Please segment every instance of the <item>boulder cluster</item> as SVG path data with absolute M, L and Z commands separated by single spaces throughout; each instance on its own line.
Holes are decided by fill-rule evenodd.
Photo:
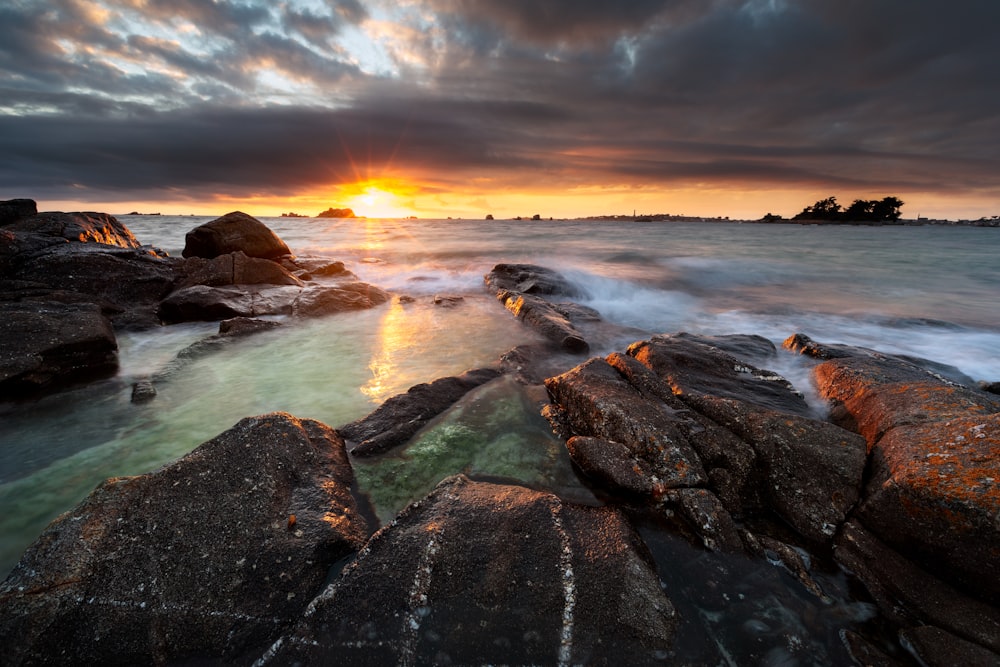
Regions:
M 1000 665 L 1000 492 L 1000 398 L 931 362 L 790 336 L 781 350 L 757 335 L 654 334 L 604 356 L 588 357 L 591 336 L 607 333 L 599 314 L 570 301 L 579 294 L 561 275 L 538 266 L 501 264 L 486 276 L 486 286 L 545 343 L 510 350 L 495 365 L 413 387 L 362 419 L 336 428 L 280 413 L 248 418 L 174 463 L 144 476 L 109 480 L 46 529 L 0 587 L 0 632 L 8 664 L 211 662 L 241 664 L 731 664 Z M 310 286 L 306 267 L 278 245 L 251 253 L 229 230 L 210 243 L 204 230 L 181 261 L 135 243 L 106 215 L 71 220 L 33 215 L 2 228 L 11 269 L 0 306 L 37 327 L 79 326 L 95 317 L 112 341 L 98 361 L 112 370 L 114 324 L 138 321 L 138 314 L 106 295 L 39 280 L 29 286 L 30 267 L 55 266 L 62 244 L 100 243 L 103 261 L 128 261 L 170 279 L 142 308 L 163 320 L 240 315 L 195 352 L 208 354 L 223 339 L 259 330 L 254 303 L 271 313 L 314 315 L 330 310 L 306 305 L 337 298 L 351 307 L 374 303 L 385 294 L 354 282 Z M 511 481 L 452 475 L 381 527 L 365 497 L 354 491 L 354 469 L 361 458 L 391 456 L 470 391 L 498 381 L 515 381 L 533 394 L 598 503 L 586 505 Z M 790 624 L 780 631 L 745 610 L 766 603 L 723 588 L 760 566 L 783 572 L 780 585 L 845 619 L 826 646 L 808 641 Z M 780 354 L 801 353 L 830 412 L 818 414 L 786 379 L 766 368 Z M 838 612 L 820 561 L 834 562 L 867 602 Z M 741 647 L 694 636 L 725 618 L 747 638 Z M 196 293 L 248 309 L 186 311 Z M 697 611 L 681 599 L 698 584 L 716 596 Z M 697 556 L 662 560 L 672 543 L 682 543 Z M 49 317 L 49 303 L 78 307 L 71 316 Z M 209 224 L 229 229 L 235 213 Z M 247 275 L 267 275 L 267 283 L 244 282 Z

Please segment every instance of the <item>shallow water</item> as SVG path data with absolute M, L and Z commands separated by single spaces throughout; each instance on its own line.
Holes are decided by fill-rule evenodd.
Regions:
M 162 371 L 182 348 L 215 332 L 215 324 L 187 324 L 119 336 L 121 371 L 115 379 L 32 403 L 0 406 L 0 571 L 6 572 L 50 519 L 73 506 L 105 477 L 140 474 L 173 460 L 247 416 L 279 410 L 338 426 L 368 413 L 383 400 L 415 384 L 487 364 L 517 344 L 534 340 L 483 288 L 482 275 L 498 262 L 531 262 L 558 269 L 588 295 L 579 301 L 600 311 L 606 320 L 637 329 L 637 336 L 683 330 L 703 334 L 758 333 L 777 343 L 799 331 L 823 342 L 852 344 L 925 357 L 954 366 L 975 380 L 1000 380 L 1000 262 L 1000 229 L 960 227 L 834 227 L 716 223 L 517 222 L 335 220 L 264 218 L 298 255 L 320 255 L 342 260 L 362 279 L 416 300 L 299 323 L 239 341 L 225 349 L 187 363 L 157 384 L 158 396 L 145 406 L 129 403 L 131 383 Z M 537 406 L 511 383 L 496 383 L 474 394 L 416 439 L 409 449 L 378 464 L 357 462 L 359 483 L 370 490 L 383 519 L 448 474 L 462 471 L 513 479 L 583 497 L 587 494 L 572 476 L 565 454 L 533 409 Z M 208 218 L 156 216 L 122 216 L 139 240 L 179 256 L 187 231 Z M 770 366 L 788 377 L 821 410 L 808 382 L 808 362 L 782 351 Z M 431 298 L 439 293 L 465 297 L 453 308 L 434 306 Z M 630 340 L 597 341 L 594 355 L 622 348 Z

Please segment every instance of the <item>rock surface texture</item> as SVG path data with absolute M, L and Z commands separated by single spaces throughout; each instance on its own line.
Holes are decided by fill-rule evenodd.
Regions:
M 364 665 L 405 664 L 652 664 L 668 655 L 676 623 L 674 607 L 664 593 L 637 535 L 619 510 L 568 505 L 550 494 L 515 486 L 473 482 L 461 476 L 445 480 L 427 498 L 407 508 L 395 521 L 376 534 L 342 576 L 312 603 L 295 630 L 279 639 L 261 659 L 260 664 L 341 664 Z
M 66 663 L 91 664 L 137 664 L 240 659 L 271 641 L 320 591 L 331 564 L 360 547 L 368 533 L 350 492 L 353 476 L 342 442 L 329 427 L 279 413 L 244 420 L 171 465 L 144 476 L 108 480 L 77 507 L 57 519 L 29 549 L 0 588 L 0 629 L 6 664 Z
M 186 234 L 182 256 L 186 258 L 194 257 L 213 258 L 221 255 L 240 251 L 244 252 L 247 256 L 272 260 L 291 253 L 287 245 L 265 225 L 255 218 L 239 211 L 235 211 L 197 227 Z

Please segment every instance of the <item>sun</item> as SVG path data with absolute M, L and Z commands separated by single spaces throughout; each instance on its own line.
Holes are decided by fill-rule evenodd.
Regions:
M 398 218 L 410 216 L 410 210 L 400 196 L 405 193 L 405 188 L 397 187 L 387 182 L 375 182 L 369 181 L 354 184 L 342 188 L 339 195 L 341 204 L 350 208 L 359 216 L 379 218 Z

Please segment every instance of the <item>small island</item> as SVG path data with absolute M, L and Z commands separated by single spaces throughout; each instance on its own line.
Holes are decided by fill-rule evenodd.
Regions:
M 323 218 L 353 218 L 357 217 L 351 208 L 333 208 L 331 207 L 317 215 L 316 217 Z
M 282 213 L 281 212 L 280 217 L 285 218 L 303 218 L 310 217 L 305 215 L 292 212 Z

